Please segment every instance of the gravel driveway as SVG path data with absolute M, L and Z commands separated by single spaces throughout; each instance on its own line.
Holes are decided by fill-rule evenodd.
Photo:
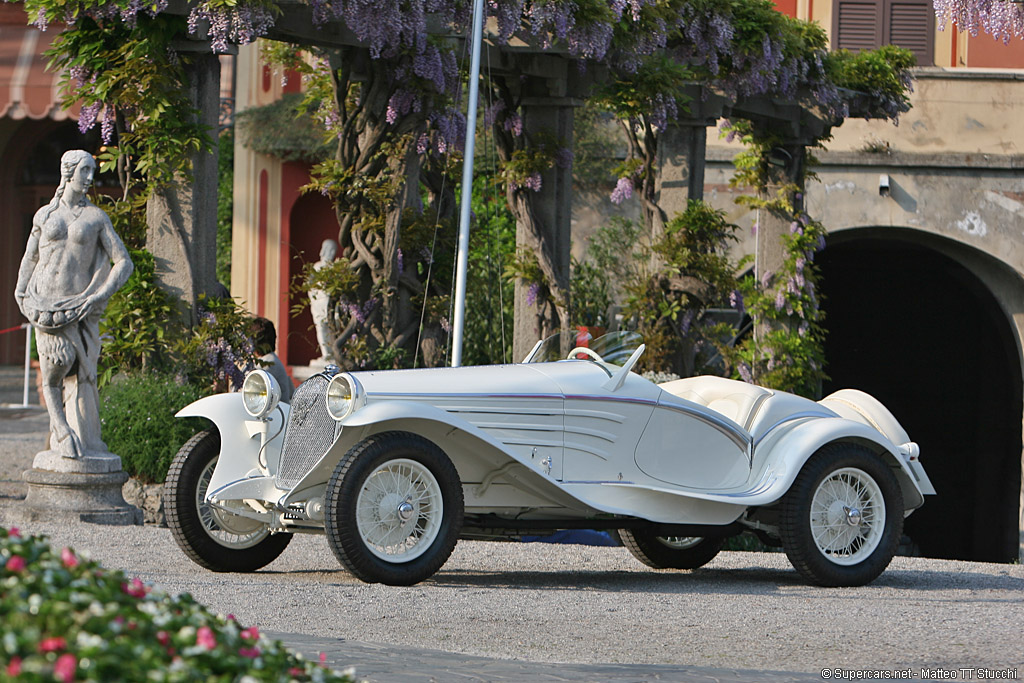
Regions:
M 920 667 L 1024 669 L 1024 566 L 900 558 L 872 585 L 853 589 L 823 589 L 804 585 L 782 554 L 726 552 L 698 572 L 654 571 L 640 564 L 624 549 L 564 545 L 461 542 L 442 572 L 409 589 L 363 584 L 340 569 L 321 536 L 297 536 L 285 553 L 265 570 L 247 575 L 210 573 L 188 562 L 165 528 L 31 524 L 22 530 L 50 535 L 56 545 L 85 550 L 109 567 L 119 568 L 172 592 L 188 591 L 211 608 L 267 630 L 541 662 L 664 664 L 819 673 L 823 667 L 913 669 L 918 679 Z

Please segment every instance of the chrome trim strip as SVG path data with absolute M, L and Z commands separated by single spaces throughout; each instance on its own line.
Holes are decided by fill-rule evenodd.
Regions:
M 774 430 L 785 423 L 798 420 L 813 418 L 832 418 L 836 415 L 829 413 L 822 413 L 811 411 L 805 411 L 788 415 L 778 421 L 760 435 L 753 444 L 755 448 Z
M 697 403 L 694 407 L 671 402 L 662 402 L 650 399 L 610 396 L 565 394 L 511 394 L 477 393 L 424 394 L 368 392 L 368 396 L 376 398 L 413 398 L 424 400 L 471 398 L 510 399 L 526 399 L 531 400 L 556 399 L 605 402 L 610 403 L 624 403 L 656 407 L 660 406 L 684 413 L 701 421 L 718 430 L 748 454 L 748 459 L 752 457 L 751 449 L 752 437 L 741 428 L 725 420 L 697 409 Z
M 748 455 L 748 463 L 752 463 L 752 436 L 723 418 L 719 418 L 714 415 L 705 413 L 687 405 L 661 401 L 660 406 L 684 413 L 701 421 L 716 429 L 731 440 Z

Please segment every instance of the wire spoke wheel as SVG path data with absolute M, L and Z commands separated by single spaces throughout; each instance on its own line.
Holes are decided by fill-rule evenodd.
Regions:
M 462 486 L 457 470 L 445 453 L 434 443 L 418 435 L 406 432 L 387 432 L 371 436 L 356 445 L 339 461 L 328 483 L 325 498 L 325 529 L 329 546 L 343 566 L 363 581 L 393 585 L 412 585 L 432 576 L 447 560 L 454 548 L 462 527 L 464 507 Z
M 856 564 L 868 556 L 878 547 L 885 524 L 885 507 L 881 491 L 877 483 L 868 474 L 857 468 L 844 468 L 833 473 L 820 484 L 811 501 L 810 516 L 811 531 L 818 549 L 824 555 L 837 564 L 848 565 Z
M 700 544 L 704 539 L 701 537 L 657 537 L 657 540 L 668 548 L 680 550 L 692 548 Z
M 423 554 L 438 535 L 444 508 L 440 486 L 431 472 L 420 463 L 405 458 L 388 462 L 372 472 L 359 492 L 356 504 L 356 523 L 360 534 L 370 552 L 383 559 L 394 562 L 410 561 Z
M 720 551 L 724 543 L 724 538 L 687 537 L 679 536 L 658 536 L 651 530 L 642 527 L 631 529 L 619 529 L 619 536 L 623 544 L 635 558 L 648 566 L 658 569 L 696 569 L 710 562 Z
M 211 538 L 223 546 L 234 549 L 242 549 L 254 547 L 270 535 L 269 528 L 256 520 L 232 513 L 222 507 L 215 507 L 205 500 L 218 458 L 213 458 L 201 472 L 195 494 L 195 503 L 200 522 Z
M 784 550 L 795 568 L 809 581 L 826 586 L 859 586 L 874 580 L 888 565 L 894 555 L 902 533 L 903 505 L 900 486 L 893 471 L 883 457 L 860 445 L 840 442 L 826 445 L 809 458 L 781 502 L 779 531 Z
M 233 513 L 232 508 L 242 510 L 243 501 L 229 501 L 216 505 L 207 502 L 206 498 L 220 455 L 221 445 L 219 433 L 213 428 L 196 435 L 181 448 L 171 463 L 164 487 L 164 499 L 168 525 L 176 542 L 189 558 L 201 566 L 213 571 L 230 572 L 243 572 L 254 571 L 269 564 L 281 554 L 290 542 L 292 535 L 288 533 L 272 534 L 268 525 L 256 519 Z

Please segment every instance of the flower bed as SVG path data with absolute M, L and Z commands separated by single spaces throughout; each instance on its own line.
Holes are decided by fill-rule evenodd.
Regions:
M 172 597 L 118 571 L 108 571 L 67 547 L 56 552 L 42 536 L 22 536 L 17 528 L 0 529 L 0 681 L 144 681 L 306 681 L 329 682 L 353 680 L 349 674 L 338 674 L 287 650 L 283 645 L 260 634 L 256 626 L 245 628 L 233 618 L 214 615 L 187 594 Z

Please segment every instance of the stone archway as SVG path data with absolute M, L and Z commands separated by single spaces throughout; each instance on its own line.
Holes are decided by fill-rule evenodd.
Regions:
M 1020 549 L 1022 370 L 1017 334 L 1004 304 L 977 275 L 952 256 L 959 247 L 924 245 L 930 237 L 913 238 L 913 231 L 848 230 L 834 236 L 818 261 L 822 270 L 827 332 L 826 353 L 831 380 L 824 387 L 826 393 L 849 385 L 870 392 L 889 406 L 922 450 L 922 459 L 938 493 L 907 520 L 906 533 L 922 555 L 941 558 L 1004 562 L 1018 560 Z M 1001 266 L 992 259 L 972 256 L 966 260 L 998 270 Z

